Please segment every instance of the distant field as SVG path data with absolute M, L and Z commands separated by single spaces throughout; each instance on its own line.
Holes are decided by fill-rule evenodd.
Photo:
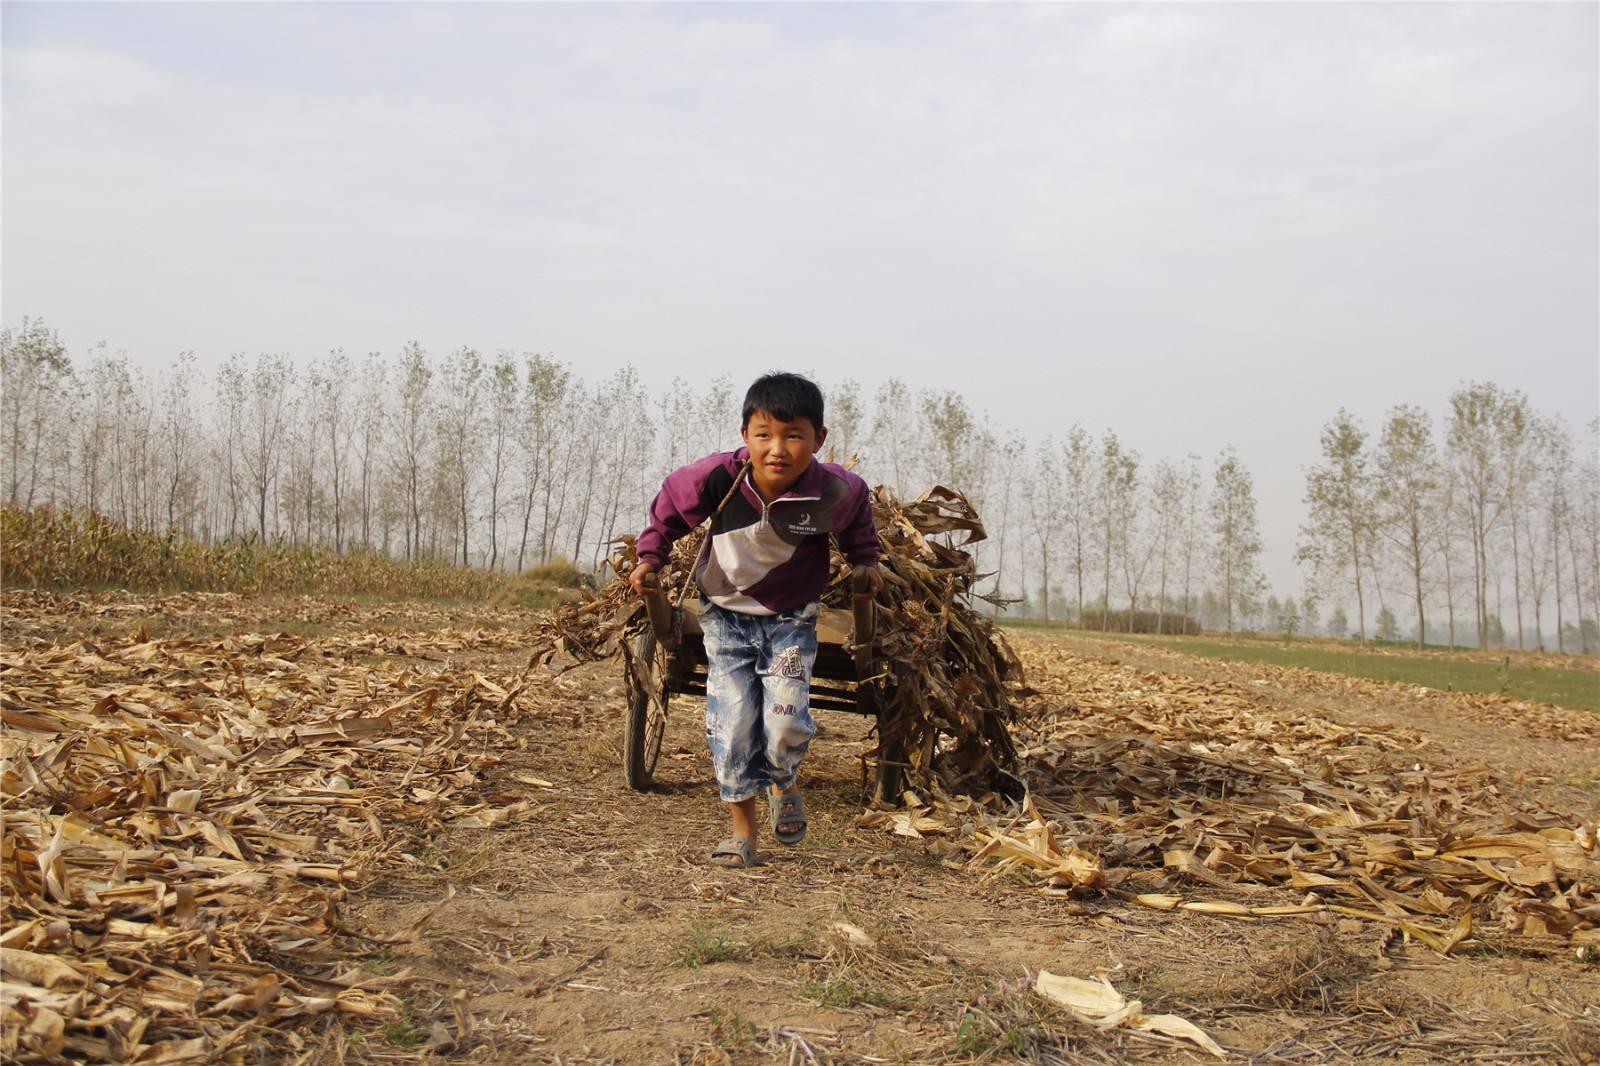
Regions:
M 1007 620 L 1001 624 L 1016 628 L 1050 630 L 1096 640 L 1150 644 L 1201 657 L 1310 669 L 1384 681 L 1408 683 L 1446 691 L 1501 693 L 1517 698 L 1600 711 L 1600 665 L 1593 659 L 1574 659 L 1571 666 L 1536 665 L 1513 656 L 1509 664 L 1487 661 L 1476 653 L 1453 654 L 1440 650 L 1408 655 L 1389 647 L 1377 652 L 1336 646 L 1330 642 L 1285 645 L 1281 643 L 1244 639 L 1114 634 L 1078 630 L 1065 627 Z

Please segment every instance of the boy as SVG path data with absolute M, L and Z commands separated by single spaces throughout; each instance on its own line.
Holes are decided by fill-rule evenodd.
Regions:
M 706 733 L 721 797 L 731 810 L 732 834 L 712 851 L 713 863 L 744 868 L 756 863 L 755 796 L 770 789 L 771 827 L 778 842 L 796 845 L 807 833 L 807 815 L 797 781 L 797 770 L 816 728 L 809 713 L 809 684 L 816 651 L 815 621 L 829 574 L 829 533 L 855 571 L 868 573 L 874 594 L 882 587 L 877 565 L 880 548 L 866 482 L 842 467 L 814 460 L 826 437 L 822 394 L 814 383 L 796 374 L 774 373 L 759 378 L 746 393 L 740 426 L 745 448 L 706 457 L 669 474 L 651 506 L 651 522 L 636 540 L 638 564 L 629 576 L 634 590 L 643 594 L 645 576 L 665 566 L 672 543 L 713 515 L 710 531 L 693 571 L 701 592 L 699 614 L 708 664 Z

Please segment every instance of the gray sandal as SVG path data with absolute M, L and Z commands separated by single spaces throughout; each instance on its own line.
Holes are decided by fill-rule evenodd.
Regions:
M 717 844 L 710 857 L 713 864 L 731 868 L 748 868 L 757 864 L 757 857 L 753 840 L 745 838 L 736 837 L 725 839 Z
M 775 793 L 770 796 L 770 818 L 773 835 L 780 843 L 788 845 L 798 844 L 806 837 L 808 829 L 808 819 L 803 797 L 798 790 L 793 793 Z M 779 826 L 786 824 L 792 827 L 780 833 Z

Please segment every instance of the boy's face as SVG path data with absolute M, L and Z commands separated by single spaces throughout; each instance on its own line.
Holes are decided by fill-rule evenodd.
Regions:
M 753 413 L 740 432 L 750 451 L 753 479 L 760 494 L 769 501 L 787 491 L 808 467 L 825 440 L 827 429 L 814 426 L 808 418 L 800 417 L 793 421 L 782 421 L 759 409 Z

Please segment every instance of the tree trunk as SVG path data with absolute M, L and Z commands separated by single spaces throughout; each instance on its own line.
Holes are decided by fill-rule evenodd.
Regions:
M 1413 518 L 1411 524 L 1411 539 L 1413 566 L 1414 588 L 1418 630 L 1417 644 L 1419 651 L 1425 648 L 1426 632 L 1422 580 L 1422 562 L 1423 554 L 1420 524 Z
M 1083 539 L 1081 529 L 1076 529 L 1075 534 L 1075 566 L 1076 588 L 1076 617 L 1078 624 L 1082 625 L 1084 606 L 1084 572 Z
M 1359 550 L 1359 542 L 1353 527 L 1351 531 L 1352 561 L 1354 571 L 1355 589 L 1358 605 L 1358 644 L 1365 646 L 1364 597 Z
M 1448 637 L 1451 650 L 1454 650 L 1456 643 L 1456 626 L 1454 609 L 1453 578 L 1450 557 L 1449 546 L 1446 541 L 1442 555 L 1445 571 L 1445 587 L 1447 603 Z
M 1518 509 L 1513 509 L 1511 517 L 1511 527 L 1513 554 L 1513 581 L 1515 614 L 1517 625 L 1517 646 L 1519 651 L 1525 650 L 1523 614 L 1522 609 L 1523 594 L 1521 581 Z
M 1571 525 L 1568 524 L 1568 537 L 1569 551 L 1571 555 L 1575 603 L 1575 611 L 1577 615 L 1580 638 L 1580 653 L 1587 655 L 1589 650 L 1587 639 L 1587 632 L 1583 625 L 1583 605 L 1581 597 L 1581 575 L 1580 557 L 1576 540 L 1572 535 Z
M 1047 545 L 1041 545 L 1042 584 L 1041 593 L 1041 620 L 1048 622 L 1050 618 L 1049 610 L 1050 584 L 1050 569 L 1049 550 Z
M 1158 635 L 1164 633 L 1164 621 L 1167 603 L 1167 572 L 1168 566 L 1166 553 L 1163 549 L 1163 553 L 1158 602 L 1158 618 L 1156 631 Z
M 1105 530 L 1105 543 L 1103 559 L 1102 618 L 1101 630 L 1109 633 L 1109 594 L 1111 570 L 1111 529 L 1109 523 Z
M 1558 653 L 1565 655 L 1563 624 L 1561 573 L 1559 517 L 1553 510 L 1551 519 L 1552 527 L 1552 538 L 1551 543 L 1554 566 L 1554 580 L 1556 627 Z

